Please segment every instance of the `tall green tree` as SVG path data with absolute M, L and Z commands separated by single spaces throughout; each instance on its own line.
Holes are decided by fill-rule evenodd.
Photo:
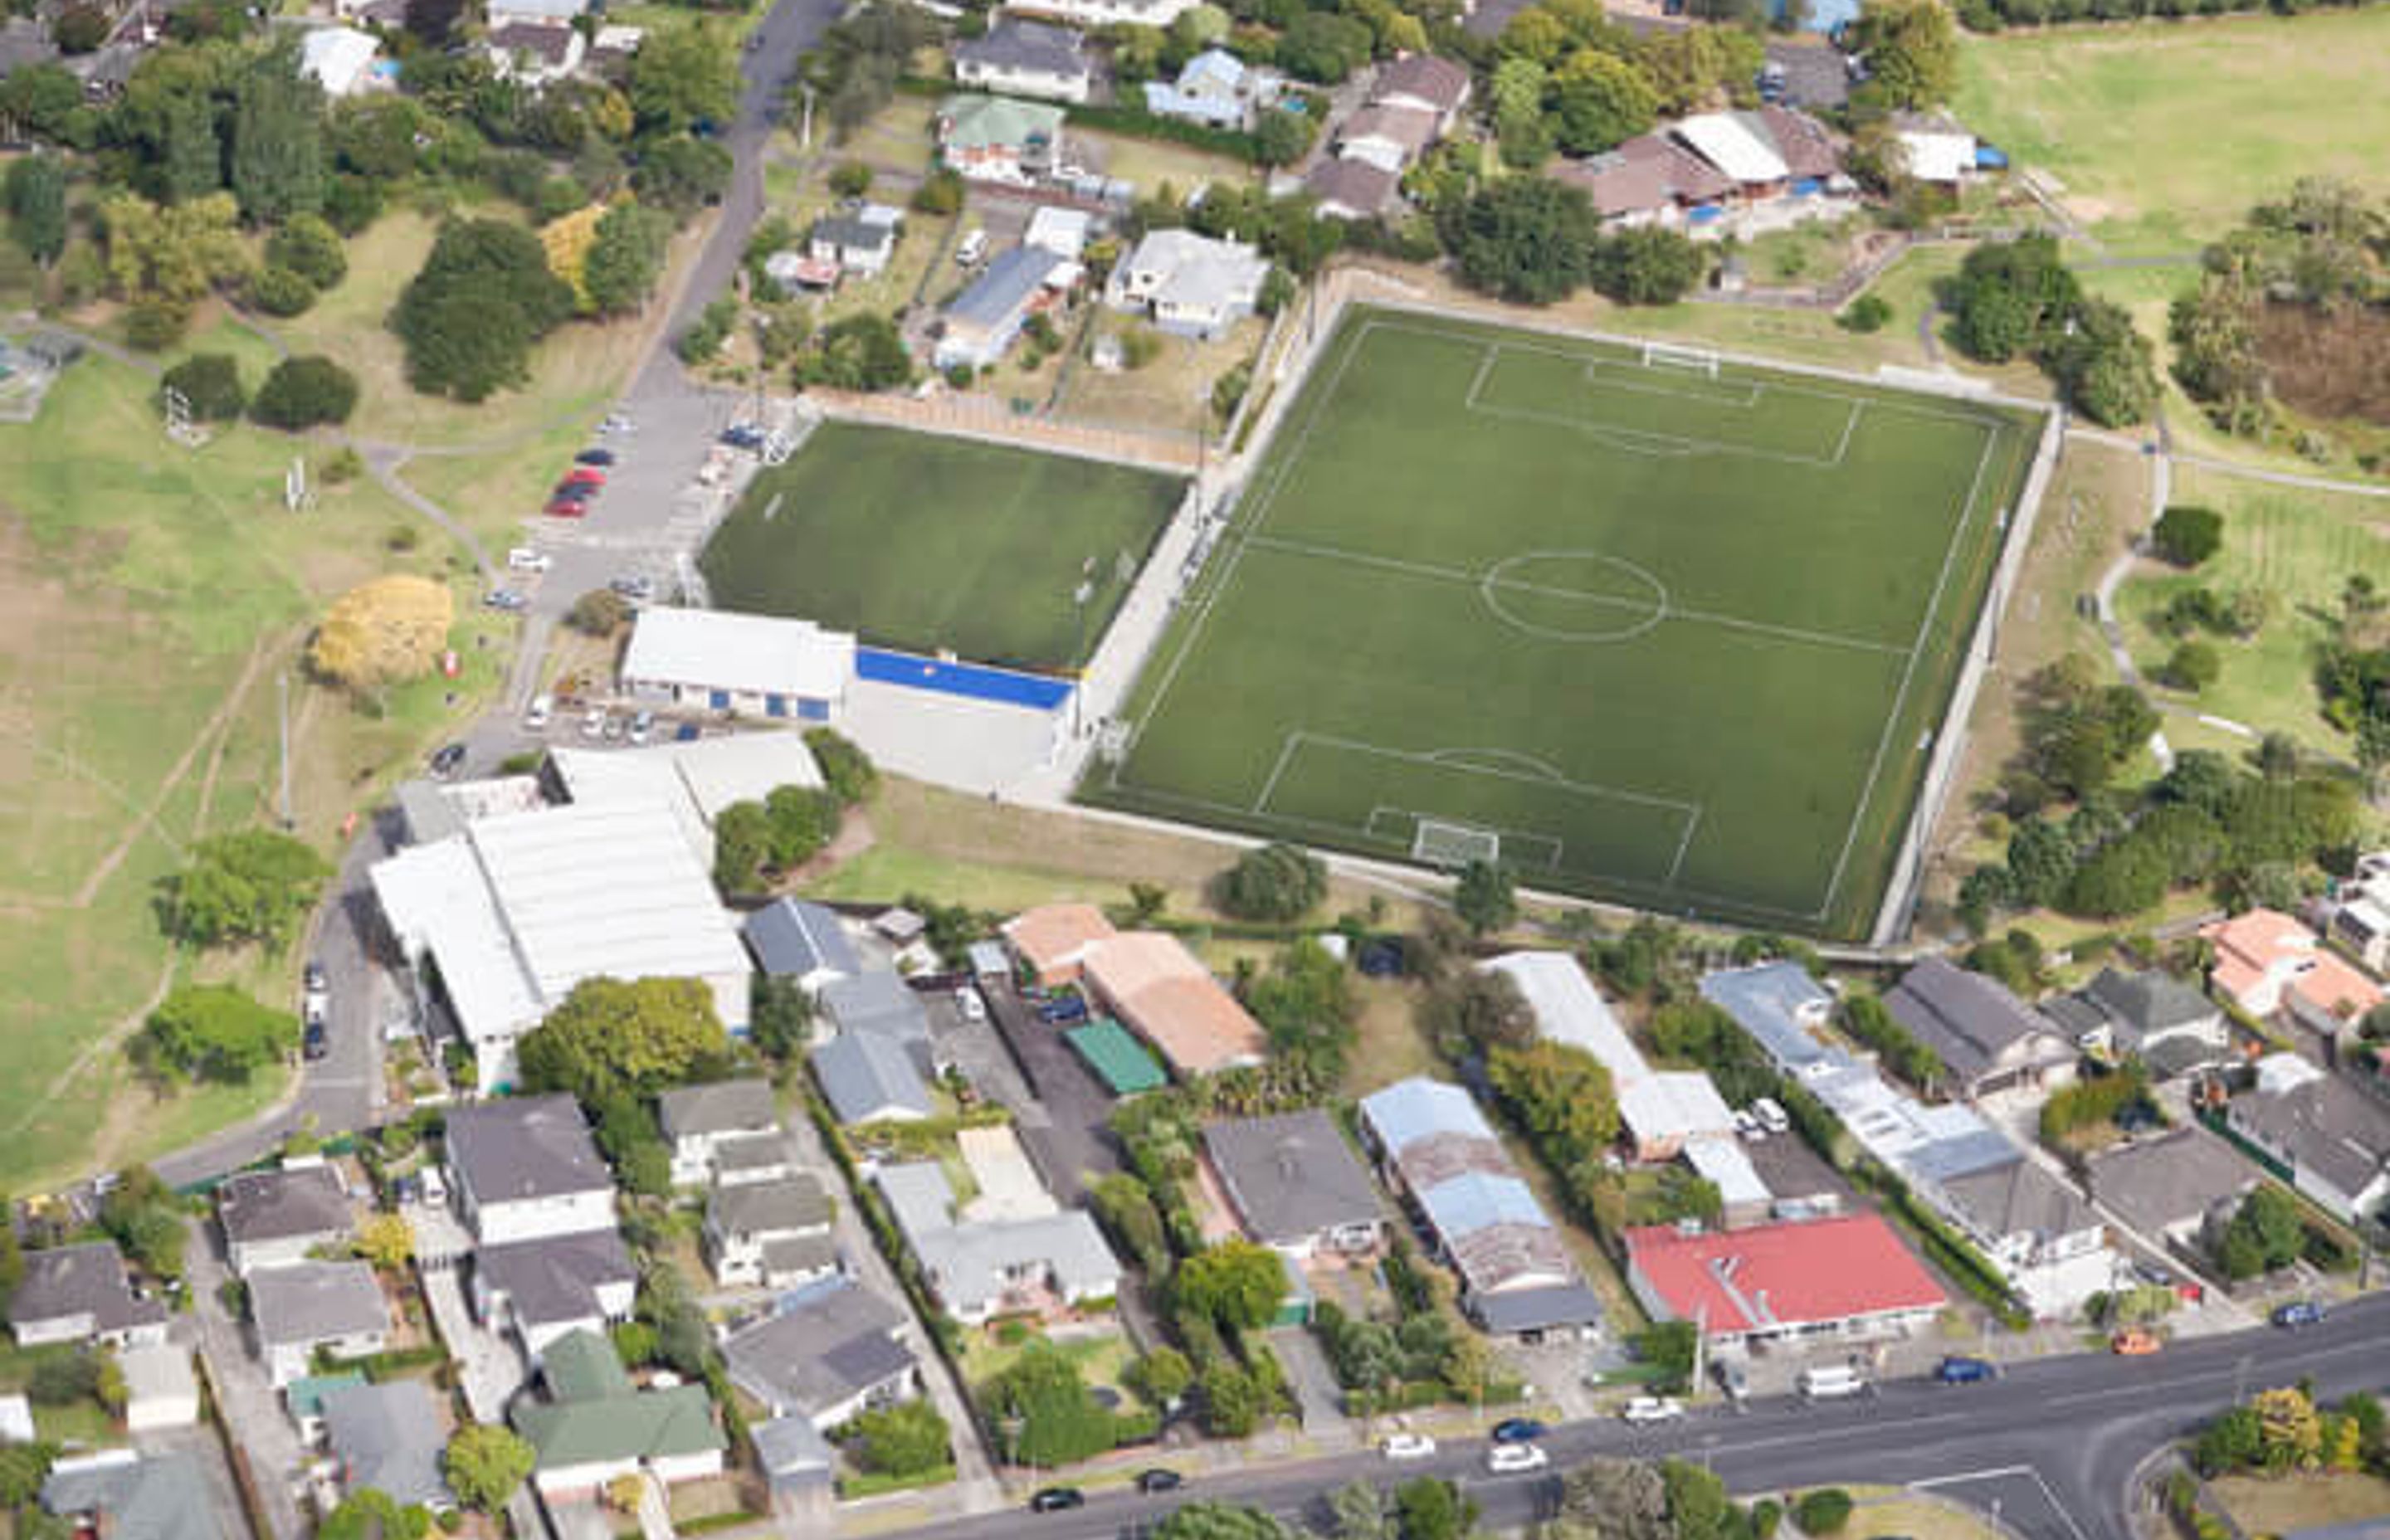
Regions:
M 1656 120 L 1660 100 L 1648 76 L 1632 60 L 1587 47 L 1568 57 L 1549 77 L 1548 86 L 1554 135 L 1561 148 L 1574 155 L 1598 154 L 1649 130 Z
M 624 981 L 602 977 L 583 981 L 519 1046 L 521 1078 L 530 1089 L 567 1091 L 591 1106 L 625 1092 L 642 1097 L 685 1082 L 726 1060 L 730 1045 L 707 987 L 698 980 L 662 978 Z
M 687 28 L 652 31 L 634 57 L 624 83 L 639 130 L 650 133 L 678 133 L 701 121 L 726 124 L 736 112 L 741 82 L 736 51 L 724 32 L 709 24 Z
M 167 932 L 178 940 L 205 947 L 252 941 L 277 947 L 288 940 L 301 918 L 312 908 L 331 868 L 311 847 L 276 830 L 252 829 L 212 837 L 192 847 L 189 866 L 160 882 L 161 910 Z
M 1458 260 L 1460 277 L 1468 287 L 1515 302 L 1541 305 L 1559 302 L 1584 285 L 1589 274 L 1589 252 L 1598 229 L 1594 212 L 1584 190 L 1548 178 L 1521 176 L 1499 180 L 1471 196 L 1447 222 L 1446 239 Z
M 238 87 L 230 154 L 231 186 L 246 219 L 257 224 L 277 223 L 295 214 L 318 212 L 323 205 L 327 173 L 324 157 L 324 107 L 321 88 L 298 71 L 295 48 L 278 47 L 260 59 L 242 78 Z
M 545 250 L 533 233 L 508 221 L 472 218 L 443 225 L 423 267 L 402 292 L 390 324 L 405 343 L 410 383 L 418 391 L 474 403 L 527 378 L 531 347 L 572 315 L 575 302 L 572 288 L 549 269 Z
M 449 1488 L 463 1505 L 487 1514 L 500 1513 L 532 1470 L 536 1457 L 529 1443 L 502 1425 L 469 1423 L 458 1429 L 444 1450 L 442 1466 Z
M 174 989 L 148 1017 L 145 1040 L 154 1062 L 177 1073 L 200 1079 L 229 1082 L 245 1082 L 251 1072 L 297 1050 L 302 1033 L 296 1017 L 260 1004 L 235 986 L 186 984 Z
M 1863 91 L 1890 108 L 1919 109 L 1938 106 L 1950 98 L 1958 84 L 1959 49 L 1956 20 L 1944 0 L 1866 0 L 1845 43 L 1866 59 L 1870 78 Z
M 1514 880 L 1509 869 L 1497 862 L 1472 860 L 1462 869 L 1452 898 L 1455 911 L 1474 935 L 1482 937 L 1504 930 L 1516 920 L 1518 911 Z
M 584 281 L 594 312 L 603 317 L 629 314 L 645 306 L 662 272 L 673 225 L 668 215 L 635 203 L 617 203 L 599 219 L 584 267 Z
M 37 152 L 19 159 L 9 165 L 5 183 L 5 196 L 12 238 L 41 265 L 47 268 L 63 250 L 68 234 L 66 163 L 59 156 Z
M 1269 1324 L 1285 1299 L 1288 1282 L 1280 1255 L 1270 1248 L 1239 1238 L 1223 1240 L 1182 1263 L 1175 1277 L 1175 1295 L 1178 1304 L 1235 1329 L 1255 1329 Z
M 214 104 L 206 95 L 187 94 L 173 96 L 165 109 L 163 156 L 159 169 L 166 201 L 178 203 L 213 194 L 225 186 L 224 156 Z

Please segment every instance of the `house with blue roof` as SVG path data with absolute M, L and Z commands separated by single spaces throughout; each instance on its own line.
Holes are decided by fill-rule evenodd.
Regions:
M 1222 129 L 1249 129 L 1260 113 L 1276 104 L 1285 79 L 1274 71 L 1251 67 L 1222 48 L 1208 48 L 1188 61 L 1175 81 L 1144 83 L 1146 110 L 1155 115 Z
M 1726 1011 L 1766 1053 L 1780 1073 L 1799 1081 L 1847 1059 L 1820 1036 L 1831 1016 L 1834 997 L 1800 965 L 1786 959 L 1747 968 L 1716 971 L 1704 975 L 1698 985 L 1703 999 Z
M 941 321 L 942 330 L 933 353 L 933 365 L 942 371 L 958 367 L 983 368 L 999 361 L 1009 351 L 1031 315 L 1053 305 L 1078 276 L 1077 264 L 1045 248 L 1022 245 L 1003 251 L 949 304 Z

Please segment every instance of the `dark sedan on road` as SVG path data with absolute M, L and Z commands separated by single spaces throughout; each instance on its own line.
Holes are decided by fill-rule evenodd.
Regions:
M 1070 1510 L 1083 1507 L 1086 1501 L 1084 1494 L 1076 1487 L 1051 1487 L 1038 1490 L 1031 1498 L 1029 1506 L 1032 1511 L 1042 1513 Z
M 467 753 L 466 746 L 461 743 L 450 743 L 435 752 L 429 764 L 434 776 L 444 778 L 454 776 L 462 768 Z
M 581 451 L 575 457 L 575 464 L 595 467 L 612 467 L 616 462 L 617 456 L 613 451 L 599 446 Z
M 1150 1495 L 1175 1491 L 1183 1486 L 1185 1478 L 1177 1471 L 1164 1468 L 1153 1468 L 1142 1471 L 1137 1479 L 1138 1492 Z
M 1546 1436 L 1549 1430 L 1546 1422 L 1531 1418 L 1511 1418 L 1498 1423 L 1492 1429 L 1491 1437 L 1497 1444 L 1529 1443 Z

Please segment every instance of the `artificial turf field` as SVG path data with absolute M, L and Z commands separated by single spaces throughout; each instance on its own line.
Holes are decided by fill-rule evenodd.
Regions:
M 1365 308 L 1351 313 L 1315 366 L 1129 704 L 1125 745 L 1089 775 L 1089 801 L 1395 858 L 1479 850 L 1487 831 L 1521 881 L 1658 908 L 1836 935 L 1862 933 L 1872 918 L 2040 427 L 2037 417 L 1995 406 L 1725 365 L 1718 375 L 1643 360 L 1638 350 Z
M 856 633 L 867 643 L 926 652 L 947 649 L 966 659 L 1051 672 L 1074 666 L 1081 632 L 1072 596 L 1083 580 L 1092 584 L 1084 635 L 1094 645 L 1184 492 L 1182 481 L 1151 471 L 885 428 L 824 422 L 785 465 L 763 470 L 709 545 L 700 562 L 714 604 L 728 610 L 799 617 Z

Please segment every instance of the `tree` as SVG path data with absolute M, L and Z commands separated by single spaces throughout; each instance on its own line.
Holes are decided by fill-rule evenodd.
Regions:
M 296 214 L 274 232 L 266 243 L 266 262 L 302 275 L 317 289 L 329 289 L 343 280 L 347 268 L 346 254 L 340 236 L 325 219 L 313 214 Z
M 203 948 L 253 941 L 278 949 L 315 903 L 331 868 L 311 847 L 276 830 L 251 829 L 209 838 L 193 846 L 187 866 L 160 882 L 161 919 L 170 937 Z
M 1309 148 L 1313 135 L 1311 120 L 1279 109 L 1270 109 L 1260 115 L 1253 129 L 1254 159 L 1262 165 L 1268 167 L 1288 166 L 1300 160 Z
M 148 1167 L 136 1165 L 119 1174 L 117 1184 L 102 1200 L 98 1217 L 101 1227 L 117 1241 L 135 1263 L 151 1274 L 167 1278 L 180 1276 L 188 1228 L 179 1200 Z
M 1650 80 L 1635 63 L 1615 55 L 1587 47 L 1570 56 L 1550 74 L 1548 84 L 1553 135 L 1561 148 L 1574 155 L 1597 155 L 1651 129 L 1657 117 L 1660 102 Z
M 1187 1357 L 1175 1348 L 1163 1345 L 1142 1355 L 1129 1370 L 1133 1387 L 1149 1402 L 1158 1406 L 1165 1406 L 1176 1401 L 1187 1392 L 1193 1383 L 1193 1370 Z
M 328 357 L 319 354 L 295 356 L 280 360 L 267 376 L 251 404 L 251 416 L 260 423 L 293 431 L 318 425 L 342 423 L 353 413 L 359 392 L 355 376 Z
M 2238 1282 L 2293 1264 L 2304 1252 L 2305 1228 L 2296 1202 L 2273 1183 L 2262 1182 L 2245 1197 L 2226 1224 L 2217 1247 L 2217 1260 L 2229 1277 Z
M 261 57 L 238 83 L 230 144 L 230 185 L 244 216 L 254 223 L 274 223 L 321 210 L 325 188 L 322 88 L 300 72 L 296 46 L 280 46 Z
M 1439 1478 L 1422 1476 L 1405 1482 L 1395 1489 L 1394 1503 L 1402 1540 L 1462 1540 L 1473 1530 L 1479 1508 L 1474 1500 L 1465 1497 L 1454 1482 Z
M 534 234 L 504 220 L 479 219 L 452 222 L 442 229 L 423 267 L 404 289 L 390 324 L 405 343 L 410 383 L 418 391 L 474 403 L 527 377 L 531 347 L 571 315 L 576 300 L 570 286 L 550 270 L 545 250 Z
M 1513 879 L 1508 868 L 1497 862 L 1472 860 L 1463 868 L 1457 882 L 1453 899 L 1454 909 L 1474 935 L 1482 937 L 1507 929 L 1517 918 L 1518 909 Z
M 909 383 L 913 377 L 913 364 L 900 329 L 889 316 L 865 312 L 843 316 L 825 327 L 799 363 L 796 373 L 799 382 L 864 392 L 885 391 Z
M 1919 109 L 1932 108 L 1947 101 L 1957 87 L 1959 60 L 1956 21 L 1943 0 L 1866 0 L 1845 43 L 1850 50 L 1865 58 L 1869 74 L 1867 94 L 1891 108 Z
M 1326 865 L 1302 847 L 1279 841 L 1248 851 L 1213 881 L 1213 901 L 1225 912 L 1239 918 L 1275 922 L 1296 920 L 1317 905 L 1327 895 Z
M 1288 1527 L 1271 1514 L 1258 1508 L 1205 1501 L 1185 1504 L 1171 1512 L 1150 1531 L 1150 1540 L 1292 1540 Z
M 1600 240 L 1591 251 L 1587 279 L 1602 295 L 1622 303 L 1646 305 L 1672 305 L 1701 284 L 1708 270 L 1708 255 L 1699 244 L 1675 231 L 1655 227 L 1629 229 Z
M 610 636 L 630 620 L 632 610 L 627 599 L 608 588 L 585 592 L 575 600 L 567 612 L 564 623 L 584 635 L 601 638 Z
M 1957 279 L 1954 334 L 1960 346 L 1973 358 L 1995 364 L 2037 350 L 2078 314 L 2082 303 L 2080 286 L 2062 262 L 2054 237 L 2035 234 L 2014 241 L 1979 245 L 1967 253 Z M 1900 0 L 1936 7 L 1939 0 Z
M 965 192 L 964 181 L 958 173 L 948 167 L 938 167 L 926 175 L 914 191 L 909 203 L 914 212 L 935 217 L 949 216 L 960 211 Z
M 673 225 L 667 214 L 627 202 L 614 205 L 598 221 L 594 239 L 583 262 L 583 283 L 594 314 L 603 316 L 629 314 L 645 306 L 662 270 Z
M 833 194 L 842 199 L 857 199 L 864 198 L 870 190 L 875 174 L 872 167 L 867 162 L 859 160 L 846 160 L 832 168 L 827 180 Z
M 1545 305 L 1565 298 L 1587 281 L 1597 221 L 1584 190 L 1548 178 L 1522 176 L 1502 179 L 1474 193 L 1458 210 L 1445 238 L 1456 256 L 1461 279 L 1468 287 L 1516 302 Z
M 623 84 L 639 130 L 649 134 L 676 134 L 702 122 L 726 123 L 736 114 L 740 83 L 737 54 L 720 30 L 703 23 L 692 28 L 653 31 L 634 56 Z
M 1547 1147 L 1555 1166 L 1562 1170 L 1581 1161 L 1597 1160 L 1619 1134 L 1619 1114 L 1611 1072 L 1592 1053 L 1576 1045 L 1540 1039 L 1522 1046 L 1495 1046 L 1488 1055 L 1487 1077 L 1497 1095 L 1523 1129 Z
M 394 1272 L 404 1268 L 414 1253 L 415 1239 L 411 1225 L 403 1214 L 395 1213 L 377 1213 L 359 1225 L 353 1245 L 356 1255 L 380 1269 Z
M 1684 1320 L 1656 1323 L 1634 1338 L 1637 1359 L 1656 1367 L 1667 1383 L 1682 1387 L 1690 1381 L 1697 1345 L 1695 1324 Z
M 434 53 L 444 50 L 466 10 L 467 0 L 405 0 L 404 23 L 406 32 Z
M 449 1488 L 464 1506 L 493 1515 L 501 1512 L 533 1468 L 535 1455 L 530 1444 L 510 1430 L 496 1424 L 467 1423 L 452 1437 L 443 1454 L 443 1468 Z
M 1345 965 L 1315 940 L 1305 936 L 1279 954 L 1268 973 L 1252 982 L 1244 991 L 1246 1007 L 1266 1030 L 1279 1061 L 1304 1071 L 1313 1084 L 1330 1085 L 1342 1078 L 1356 1034 L 1355 1020 L 1357 1010 Z
M 2174 566 L 2186 569 L 2196 568 L 2211 558 L 2222 548 L 2223 517 L 2214 510 L 2197 506 L 2176 505 L 2165 507 L 2152 529 L 2152 542 L 2158 554 Z
M 1049 1341 L 1041 1339 L 1029 1344 L 1016 1363 L 989 1383 L 990 1422 L 1005 1438 L 1011 1461 L 1045 1467 L 1073 1464 L 1112 1449 L 1118 1441 L 1117 1418 L 1089 1392 L 1073 1359 Z
M 71 57 L 95 53 L 106 41 L 112 27 L 108 10 L 96 5 L 75 4 L 63 7 L 52 24 L 51 34 L 60 52 Z
M 1306 10 L 1298 15 L 1279 37 L 1276 51 L 1276 64 L 1296 78 L 1317 84 L 1340 84 L 1370 58 L 1374 40 L 1368 25 L 1353 17 L 1328 11 Z
M 768 836 L 768 859 L 773 867 L 783 873 L 794 871 L 819 852 L 836 832 L 841 821 L 842 808 L 835 795 L 826 789 L 796 786 L 777 787 L 767 795 L 765 805 Z
M 1250 1436 L 1259 1425 L 1263 1409 L 1261 1395 L 1253 1378 L 1232 1359 L 1223 1357 L 1204 1371 L 1201 1380 L 1204 1426 L 1215 1437 L 1235 1439 Z
M 56 155 L 34 153 L 10 162 L 5 183 L 5 197 L 12 238 L 38 263 L 46 269 L 64 250 L 69 228 L 66 199 L 67 176 L 65 160 Z
M 1846 1525 L 1854 1509 L 1854 1502 L 1848 1493 L 1839 1488 L 1820 1488 L 1805 1493 L 1793 1505 L 1792 1511 L 1797 1524 L 1805 1534 L 1814 1536 L 1836 1534 Z
M 301 274 L 289 269 L 269 264 L 252 275 L 249 283 L 248 298 L 251 307 L 268 316 L 288 317 L 299 315 L 312 306 L 317 297 L 315 287 Z
M 1749 1540 L 1741 1514 L 1728 1495 L 1722 1479 L 1705 1467 L 1677 1459 L 1664 1461 L 1662 1470 L 1670 1518 L 1678 1540 Z
M 855 1445 L 859 1462 L 866 1470 L 901 1477 L 921 1475 L 952 1464 L 951 1429 L 933 1405 L 924 1398 L 860 1413 L 846 1428 Z
M 716 815 L 714 831 L 715 857 L 713 876 L 716 886 L 726 894 L 745 893 L 756 890 L 762 870 L 770 854 L 772 836 L 771 819 L 763 803 L 749 800 L 730 804 Z
M 1128 1174 L 1114 1172 L 1099 1179 L 1089 1192 L 1090 1206 L 1102 1225 L 1134 1256 L 1141 1269 L 1156 1280 L 1168 1273 L 1171 1264 L 1171 1253 L 1164 1223 L 1145 1184 Z
M 751 1040 L 758 1050 L 775 1059 L 790 1059 L 802 1050 L 810 1039 L 813 1012 L 812 1002 L 796 979 L 758 973 L 751 985 Z
M 1399 1540 L 1381 1491 L 1368 1480 L 1357 1478 L 1328 1494 L 1334 1540 Z
M 729 1043 L 706 985 L 694 979 L 653 978 L 628 982 L 600 976 L 584 981 L 521 1041 L 519 1050 L 522 1081 L 529 1089 L 567 1091 L 591 1105 L 622 1092 L 643 1096 L 686 1082 L 728 1058 Z
M 309 666 L 317 677 L 362 695 L 429 674 L 445 649 L 454 614 L 454 598 L 445 584 L 413 574 L 395 573 L 368 581 L 345 594 L 328 610 L 309 647 Z
M 2165 665 L 2165 681 L 2177 687 L 2194 694 L 2202 692 L 2216 683 L 2221 673 L 2221 658 L 2212 645 L 2201 640 L 2186 640 L 2176 647 Z
M 2194 1444 L 2192 1461 L 2201 1473 L 2211 1478 L 2255 1465 L 2263 1454 L 2263 1430 L 2255 1409 L 2245 1405 L 2232 1408 L 2207 1424 Z
M 1175 1276 L 1174 1296 L 1178 1305 L 1238 1330 L 1258 1329 L 1271 1323 L 1284 1301 L 1289 1284 L 1279 1254 L 1270 1248 L 1233 1236 L 1184 1261 Z
M 186 985 L 177 987 L 148 1016 L 145 1041 L 156 1062 L 196 1079 L 244 1083 L 251 1072 L 297 1050 L 300 1041 L 300 1024 L 294 1016 L 262 1005 L 232 985 Z
M 59 1452 L 57 1446 L 45 1442 L 0 1447 L 0 1505 L 16 1511 L 34 1502 Z
M 161 379 L 161 390 L 173 390 L 182 395 L 193 418 L 201 421 L 226 421 L 238 419 L 245 410 L 248 397 L 235 359 L 227 353 L 198 353 L 168 369 Z
M 1535 1016 L 1515 981 L 1504 972 L 1481 972 L 1472 969 L 1458 971 L 1431 990 L 1420 1006 L 1421 1021 L 1439 1052 L 1451 1059 L 1461 1059 L 1472 1049 L 1485 1051 L 1528 1046 L 1537 1039 Z

